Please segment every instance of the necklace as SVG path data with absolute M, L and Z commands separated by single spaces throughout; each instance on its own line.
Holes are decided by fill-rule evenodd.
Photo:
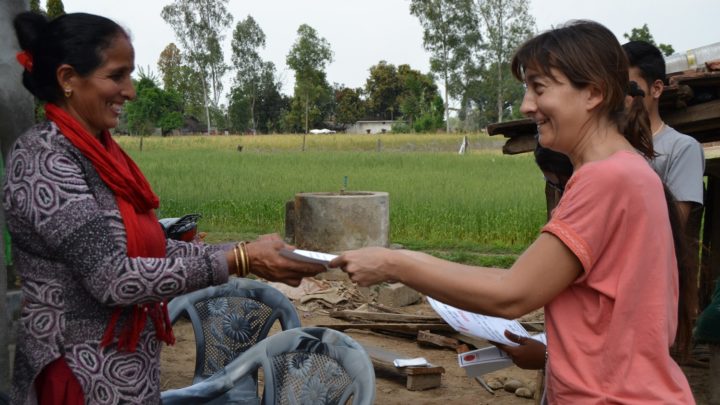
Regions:
M 657 130 L 652 133 L 652 137 L 656 136 L 665 126 L 665 124 L 662 120 L 660 126 Z

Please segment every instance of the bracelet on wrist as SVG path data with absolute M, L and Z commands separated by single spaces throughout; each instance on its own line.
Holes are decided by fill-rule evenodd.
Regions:
M 248 253 L 247 254 L 246 242 L 242 241 L 244 242 L 239 242 L 236 246 L 237 251 L 238 249 L 240 262 L 238 269 L 238 276 L 243 278 L 248 276 L 250 272 L 250 259 Z

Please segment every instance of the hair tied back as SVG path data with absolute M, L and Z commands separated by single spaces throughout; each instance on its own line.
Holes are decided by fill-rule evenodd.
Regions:
M 639 87 L 636 81 L 630 81 L 629 84 L 629 88 L 628 95 L 634 98 L 635 97 L 643 97 L 645 96 L 645 92 L 641 89 Z
M 23 68 L 29 72 L 32 72 L 33 64 L 33 59 L 32 55 L 26 50 L 22 50 L 24 51 L 21 51 L 16 54 L 16 58 L 19 63 Z

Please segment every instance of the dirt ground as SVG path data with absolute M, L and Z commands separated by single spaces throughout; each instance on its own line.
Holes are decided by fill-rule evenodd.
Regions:
M 423 391 L 410 391 L 405 388 L 405 380 L 386 375 L 376 375 L 376 404 L 418 405 L 443 403 L 448 404 L 482 404 L 533 405 L 535 400 L 518 397 L 514 394 L 500 389 L 491 394 L 477 382 L 467 377 L 457 364 L 457 355 L 453 350 L 422 347 L 411 339 L 364 331 L 351 330 L 344 332 L 362 344 L 370 345 L 411 357 L 425 357 L 432 365 L 442 366 L 445 370 L 440 387 Z M 182 321 L 175 325 L 176 346 L 164 347 L 162 357 L 162 389 L 176 388 L 188 385 L 193 378 L 195 345 L 192 328 L 189 322 Z M 709 405 L 706 396 L 708 380 L 708 369 L 689 367 L 683 367 L 691 385 L 698 405 Z M 532 387 L 536 382 L 538 372 L 511 367 L 485 375 L 485 380 L 512 378 Z M 329 317 L 324 309 L 308 310 L 308 306 L 296 304 L 303 326 L 312 326 L 322 324 L 346 323 L 340 320 Z M 418 304 L 402 308 L 403 313 L 422 315 L 434 315 L 434 310 L 423 300 Z

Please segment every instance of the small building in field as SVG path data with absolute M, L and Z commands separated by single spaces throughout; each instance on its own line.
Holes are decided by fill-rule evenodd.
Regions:
M 386 133 L 391 131 L 392 126 L 395 121 L 388 120 L 380 121 L 367 120 L 365 121 L 358 121 L 354 124 L 346 129 L 346 133 L 353 134 L 369 134 Z

